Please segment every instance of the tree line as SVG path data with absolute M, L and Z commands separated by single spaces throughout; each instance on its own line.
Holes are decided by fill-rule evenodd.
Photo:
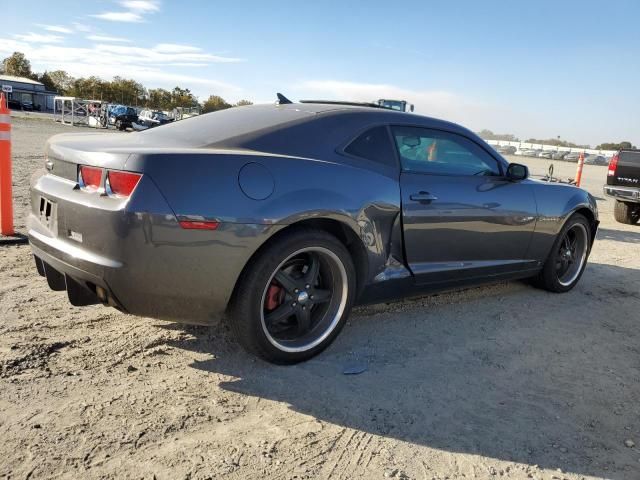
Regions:
M 62 95 L 142 107 L 164 110 L 171 110 L 177 107 L 187 108 L 200 107 L 204 113 L 239 106 L 253 104 L 247 100 L 241 100 L 235 104 L 227 102 L 221 96 L 211 95 L 201 104 L 189 89 L 177 86 L 171 90 L 160 88 L 148 88 L 135 80 L 116 76 L 109 80 L 104 80 L 95 76 L 75 78 L 63 70 L 47 71 L 40 73 L 33 72 L 30 62 L 22 52 L 15 52 L 10 56 L 4 59 L 0 67 L 0 73 L 10 75 L 29 78 L 43 83 L 46 89 Z

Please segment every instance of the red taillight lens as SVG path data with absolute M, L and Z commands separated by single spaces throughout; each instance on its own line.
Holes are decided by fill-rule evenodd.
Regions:
M 130 196 L 143 175 L 137 173 L 117 171 L 108 171 L 107 175 L 108 193 L 120 197 L 126 197 Z
M 609 163 L 608 172 L 608 176 L 614 176 L 616 172 L 619 158 L 619 154 L 615 154 L 611 159 Z
M 219 222 L 213 221 L 179 221 L 181 228 L 186 229 L 209 230 L 215 230 L 219 227 Z
M 102 168 L 86 166 L 80 166 L 79 171 L 79 182 L 82 187 L 86 189 L 92 190 L 96 190 L 100 187 L 102 175 Z

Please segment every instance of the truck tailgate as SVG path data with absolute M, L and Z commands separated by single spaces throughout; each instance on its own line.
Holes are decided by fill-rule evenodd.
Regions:
M 618 154 L 618 160 L 617 167 L 613 175 L 609 174 L 607 178 L 607 185 L 612 185 L 632 187 L 640 187 L 640 151 L 623 151 Z

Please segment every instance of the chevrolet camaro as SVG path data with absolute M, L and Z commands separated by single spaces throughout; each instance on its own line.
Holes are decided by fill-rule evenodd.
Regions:
M 376 302 L 500 280 L 532 278 L 534 284 L 553 292 L 566 292 L 575 286 L 584 271 L 599 222 L 595 199 L 581 188 L 531 179 L 526 166 L 510 163 L 475 134 L 457 124 L 371 105 L 316 101 L 281 103 L 232 108 L 133 133 L 72 133 L 55 136 L 47 143 L 43 169 L 32 176 L 28 234 L 37 269 L 53 290 L 65 290 L 72 305 L 106 304 L 132 314 L 189 323 L 209 324 L 224 317 L 245 349 L 278 364 L 306 360 L 327 347 L 342 329 L 353 305 Z

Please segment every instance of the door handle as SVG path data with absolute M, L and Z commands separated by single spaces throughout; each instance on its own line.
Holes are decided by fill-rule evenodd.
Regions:
M 414 201 L 424 202 L 428 202 L 437 200 L 438 198 L 437 196 L 433 195 L 428 192 L 422 191 L 419 192 L 415 194 L 410 194 L 410 199 Z

